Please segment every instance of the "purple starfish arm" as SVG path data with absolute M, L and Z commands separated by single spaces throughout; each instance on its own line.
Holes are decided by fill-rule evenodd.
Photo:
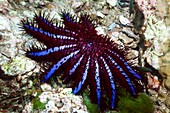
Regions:
M 80 90 L 85 81 L 87 77 L 88 69 L 89 69 L 90 57 L 89 57 L 87 62 L 86 65 L 85 70 L 82 76 L 82 80 L 79 82 L 77 87 L 75 87 L 74 91 L 73 89 L 73 94 L 77 94 Z
M 127 82 L 130 87 L 133 94 L 136 95 L 136 93 L 130 79 L 128 76 L 123 70 L 111 57 L 111 56 L 108 55 L 108 57 L 111 61 L 114 66 L 118 69 L 125 78 Z
M 44 77 L 43 82 L 47 81 L 52 75 L 55 71 L 59 69 L 66 61 L 78 53 L 80 50 L 76 50 L 78 51 L 75 51 L 69 54 L 68 56 L 64 57 L 59 61 L 55 64 L 54 64 L 50 70 L 51 71 L 48 71 L 46 75 Z
M 115 91 L 116 89 L 114 81 L 113 76 L 110 69 L 105 60 L 103 57 L 100 57 L 100 60 L 101 58 L 104 63 L 104 65 L 108 74 L 110 81 L 112 94 L 111 103 L 111 108 L 114 108 L 115 99 L 116 93 Z
M 97 102 L 100 109 L 100 105 L 101 91 L 100 81 L 99 72 L 99 65 L 96 59 L 95 61 L 95 66 L 96 68 L 95 73 L 96 87 L 97 98 Z
M 112 55 L 114 55 L 120 59 L 120 61 L 124 62 L 123 63 L 132 75 L 141 80 L 142 79 L 140 75 L 138 74 L 130 67 L 126 61 L 124 61 L 124 59 L 115 52 L 110 50 L 108 51 L 114 54 Z

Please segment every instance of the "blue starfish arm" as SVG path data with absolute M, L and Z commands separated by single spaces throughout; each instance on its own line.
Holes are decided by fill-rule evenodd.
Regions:
M 51 33 L 60 35 L 65 34 L 65 36 L 70 36 L 70 32 L 72 35 L 77 35 L 76 33 L 71 31 L 67 29 L 65 29 L 63 28 L 63 24 L 61 24 L 61 23 L 57 25 L 57 22 L 55 26 L 53 23 L 51 22 L 53 22 L 53 18 L 49 21 L 48 17 L 50 16 L 48 14 L 46 17 L 44 13 L 42 16 L 41 11 L 39 15 L 35 14 L 35 19 L 38 25 L 38 27 L 42 28 L 42 30 L 46 31 Z M 66 14 L 63 13 L 63 16 L 65 16 L 67 20 L 67 21 L 71 22 L 71 18 L 68 13 Z
M 43 78 L 43 82 L 47 81 L 52 75 L 55 71 L 59 69 L 65 62 L 68 62 L 66 61 L 75 55 L 79 53 L 78 52 L 81 50 L 76 50 L 78 51 L 75 51 L 71 53 L 67 56 L 62 58 L 62 59 L 52 66 L 52 67 Z
M 137 78 L 140 80 L 142 79 L 140 75 L 135 72 L 128 64 L 129 63 L 125 62 L 120 56 L 120 60 L 124 61 L 124 65 L 126 66 L 130 73 L 131 73 Z
M 99 72 L 99 65 L 96 59 L 95 60 L 95 66 L 96 68 L 95 73 L 96 87 L 97 98 L 97 102 L 100 109 L 100 105 L 101 91 L 100 81 Z
M 130 87 L 133 94 L 134 95 L 136 95 L 135 89 L 134 88 L 129 77 L 128 76 L 123 70 L 115 61 L 111 56 L 107 55 L 108 57 L 111 61 L 115 68 L 117 68 L 119 70 L 126 80 L 126 81 Z
M 73 32 L 66 32 L 67 30 L 65 29 L 60 31 L 56 30 L 51 30 L 54 32 L 49 32 L 39 28 L 35 27 L 35 25 L 31 23 L 27 22 L 26 23 L 23 19 L 22 24 L 23 24 L 22 29 L 23 29 L 27 32 L 26 33 L 32 36 L 38 40 L 39 41 L 43 43 L 48 47 L 52 47 L 61 45 L 62 44 L 74 43 L 77 41 L 76 37 L 77 39 L 77 35 Z
M 112 93 L 111 102 L 111 108 L 114 108 L 115 104 L 114 106 L 115 103 L 115 99 L 116 93 L 115 91 L 116 89 L 113 77 L 112 73 L 104 58 L 102 57 L 99 58 L 104 62 L 104 64 L 105 68 L 109 77 L 111 86 Z
M 133 76 L 134 76 L 138 79 L 141 80 L 143 78 L 133 70 L 124 59 L 115 52 L 110 50 L 108 51 L 110 52 L 114 55 L 120 59 L 120 61 L 122 61 L 125 66 Z
M 78 46 L 76 45 L 78 44 L 74 44 L 70 45 L 65 45 L 57 47 L 53 47 L 48 49 L 43 50 L 39 52 L 30 52 L 29 51 L 28 56 L 32 56 L 36 57 L 37 55 L 37 57 L 49 55 L 50 53 L 59 52 L 57 51 L 62 51 L 62 50 L 74 47 Z
M 78 86 L 74 88 L 73 93 L 73 94 L 77 94 L 80 90 L 85 81 L 87 77 L 88 69 L 89 69 L 90 57 L 89 57 L 87 62 L 86 65 L 85 70 L 83 74 L 82 79 L 78 84 Z
M 61 24 L 61 23 L 57 25 L 57 22 L 55 26 L 53 23 L 51 22 L 53 22 L 53 18 L 49 20 L 49 15 L 46 15 L 45 17 L 45 13 L 41 14 L 41 11 L 39 15 L 35 14 L 35 19 L 39 27 L 46 31 L 53 33 L 56 33 L 57 30 L 57 34 L 62 34 L 64 31 L 65 33 L 64 34 L 67 35 L 65 34 L 66 32 L 70 33 L 71 33 L 71 31 L 66 29 L 63 29 L 63 24 Z M 67 19 L 67 20 L 71 22 L 71 18 L 67 12 L 67 14 L 63 13 L 63 17 L 64 15 Z
M 93 28 L 96 26 L 93 24 L 91 19 L 89 15 L 82 15 L 80 16 L 80 20 L 87 28 L 91 28 L 89 27 Z
M 69 13 L 63 13 L 62 15 L 64 16 L 62 16 L 64 20 L 65 21 L 72 23 L 75 22 L 75 21 L 72 16 L 71 17 Z
M 43 28 L 47 27 L 45 28 L 49 27 L 53 27 L 55 28 L 57 27 L 52 24 L 53 18 L 49 21 L 48 19 L 49 15 L 45 16 L 45 13 L 41 14 L 43 12 L 38 13 L 40 14 L 35 14 L 35 19 L 38 25 L 42 25 L 41 24 L 46 27 Z M 45 30 L 45 29 L 44 28 L 44 30 Z
M 29 25 L 27 24 L 25 24 L 24 27 L 30 30 L 34 31 L 38 33 L 38 32 L 52 38 L 57 39 L 62 39 L 71 40 L 75 40 L 75 38 L 67 36 L 59 35 L 54 34 L 40 29 Z M 35 35 L 33 34 L 32 34 L 33 36 Z M 30 32 L 30 34 L 31 34 L 31 33 Z
M 69 72 L 69 75 L 72 75 L 80 64 L 80 63 L 82 60 L 84 56 L 83 54 L 78 61 Z

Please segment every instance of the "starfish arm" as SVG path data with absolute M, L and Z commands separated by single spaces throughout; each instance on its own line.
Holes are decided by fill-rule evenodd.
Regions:
M 113 77 L 112 73 L 104 58 L 102 57 L 99 58 L 103 61 L 103 62 L 108 75 L 110 80 L 111 90 L 112 94 L 111 99 L 111 108 L 114 108 L 115 104 L 114 106 L 115 103 L 115 99 L 116 93 L 115 91 L 116 89 Z
M 75 20 L 77 19 L 73 19 L 75 18 L 68 13 L 63 12 L 62 15 L 64 21 L 63 22 L 67 30 L 72 31 L 76 33 L 79 29 L 79 22 L 78 24 Z
M 84 55 L 81 50 L 80 53 L 70 59 L 69 65 L 65 65 L 64 67 L 65 67 L 63 71 L 64 71 L 64 73 L 62 77 L 63 82 L 66 83 L 70 82 L 71 80 L 69 79 L 73 79 L 75 76 L 76 70 L 80 70 L 76 68 L 82 67 L 81 66 L 81 64 L 84 58 Z
M 86 29 L 91 30 L 92 33 L 97 34 L 97 31 L 95 29 L 96 25 L 94 24 L 93 23 L 92 18 L 91 20 L 90 16 L 85 14 L 86 15 L 81 15 L 80 17 L 80 21 L 84 27 Z
M 42 56 L 43 57 L 52 53 L 64 50 L 65 49 L 69 49 L 73 47 L 74 47 L 78 46 L 75 44 L 71 44 L 73 45 L 65 45 L 57 47 L 54 47 L 47 49 L 37 52 L 30 52 L 29 51 L 28 56 L 35 57 L 41 57 Z
M 51 31 L 52 32 L 57 29 L 57 27 L 53 25 L 52 21 L 53 23 L 53 17 L 50 21 L 48 20 L 49 14 L 46 16 L 45 15 L 45 11 L 42 15 L 42 13 L 40 10 L 39 14 L 37 14 L 35 13 L 34 19 L 40 28 L 41 28 L 46 31 L 50 32 Z
M 34 17 L 37 23 L 39 28 L 42 28 L 42 30 L 49 32 L 53 34 L 63 35 L 63 34 L 68 37 L 68 36 L 72 35 L 74 37 L 78 35 L 76 33 L 64 28 L 62 24 L 55 25 L 51 22 L 53 22 L 53 18 L 50 20 L 48 19 L 49 15 L 45 16 L 45 14 L 41 14 L 41 11 L 39 15 L 35 14 L 35 17 Z M 67 19 L 71 18 L 69 17 L 65 14 L 65 15 L 67 18 Z
M 83 27 L 85 31 L 86 30 L 90 30 L 92 34 L 93 32 L 94 34 L 98 32 L 95 30 L 95 26 L 96 25 L 92 24 L 92 21 L 88 15 L 81 15 L 80 19 L 79 20 L 73 16 L 69 15 L 69 13 L 63 13 L 63 18 L 64 22 L 63 22 L 65 26 L 66 24 L 66 29 L 69 31 L 74 31 L 72 32 L 76 33 L 80 32 L 80 28 Z M 80 23 L 82 24 L 79 24 Z
M 74 23 L 75 21 L 74 17 L 69 14 L 70 13 L 63 12 L 62 15 L 64 21 L 67 22 Z
M 99 72 L 99 65 L 96 59 L 95 62 L 95 69 L 96 67 L 95 74 L 96 87 L 97 101 L 99 107 L 100 109 L 100 105 L 101 91 L 100 81 Z
M 43 43 L 48 47 L 51 47 L 63 44 L 70 43 L 70 42 L 74 43 L 77 39 L 73 38 L 75 37 L 74 34 L 70 33 L 69 32 L 68 36 L 62 35 L 55 33 L 56 34 L 48 32 L 36 27 L 33 26 L 35 25 L 30 25 L 30 23 L 27 23 L 23 21 L 22 24 L 23 22 L 23 26 L 22 26 L 26 33 L 32 36 L 38 40 Z M 71 36 L 73 35 L 74 37 Z
M 69 59 L 75 55 L 79 53 L 78 52 L 81 50 L 76 50 L 78 51 L 75 51 L 69 54 L 68 56 L 64 57 L 51 67 L 51 68 L 46 74 L 43 78 L 43 82 L 46 82 L 54 73 L 56 71 L 66 62 L 69 60 L 67 59 Z
M 84 56 L 83 54 L 78 61 L 69 72 L 69 76 L 72 75 L 80 64 Z
M 84 83 L 87 77 L 88 69 L 89 69 L 90 57 L 89 57 L 87 62 L 86 65 L 85 70 L 83 74 L 82 79 L 78 84 L 77 87 L 74 88 L 73 93 L 74 94 L 76 94 L 81 90 L 82 86 Z
M 111 62 L 116 69 L 121 73 L 120 76 L 123 75 L 132 92 L 133 95 L 136 95 L 135 89 L 134 88 L 129 77 L 128 76 L 123 70 L 115 61 L 111 56 L 107 55 L 107 56 L 110 61 L 108 62 L 112 61 Z
M 131 75 L 136 77 L 137 79 L 141 80 L 142 79 L 140 75 L 135 72 L 128 64 L 120 55 L 113 51 L 109 50 L 109 52 L 111 52 L 115 59 L 116 56 L 118 60 L 118 62 L 121 62 L 122 66 L 121 67 L 127 70 L 128 70 L 129 73 L 131 73 Z

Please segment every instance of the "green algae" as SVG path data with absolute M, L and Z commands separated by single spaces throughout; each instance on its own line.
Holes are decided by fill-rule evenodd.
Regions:
M 39 95 L 43 92 L 39 91 L 38 90 L 37 95 L 33 100 L 32 98 L 33 110 L 45 109 L 45 107 L 46 103 L 44 103 L 40 102 Z
M 89 92 L 88 91 L 84 91 L 83 95 L 83 99 L 85 106 L 86 104 L 87 109 L 89 112 L 90 113 L 99 113 L 100 112 L 98 108 L 98 105 L 91 102 L 91 99 L 89 97 Z
M 104 112 L 109 113 L 153 113 L 154 111 L 154 104 L 150 98 L 144 93 L 138 93 L 140 94 L 136 97 L 133 97 L 127 92 L 123 89 L 119 89 L 120 96 L 119 94 L 118 97 L 119 99 L 116 109 L 108 111 L 107 110 Z M 84 103 L 86 106 L 89 112 L 90 113 L 98 113 L 102 112 L 98 109 L 98 105 L 91 102 L 90 98 L 89 97 L 89 93 L 87 90 L 83 92 L 83 95 Z
M 118 108 L 117 107 L 118 113 L 153 113 L 154 111 L 154 105 L 150 98 L 144 93 L 140 93 L 137 98 L 135 98 L 131 96 L 129 95 L 131 94 L 125 93 L 125 91 L 122 92 L 123 96 L 120 97 L 119 95 L 119 97 Z
M 35 98 L 32 100 L 33 106 L 33 110 L 45 109 L 45 107 L 46 103 L 41 103 L 39 99 L 40 98 Z

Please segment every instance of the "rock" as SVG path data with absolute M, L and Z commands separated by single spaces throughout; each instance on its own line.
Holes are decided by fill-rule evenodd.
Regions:
M 56 106 L 56 107 L 60 108 L 65 104 L 61 101 L 59 101 L 55 104 Z
M 159 64 L 160 62 L 158 56 L 153 53 L 151 53 L 145 58 L 147 59 L 147 63 L 151 65 L 152 65 L 152 67 L 156 68 L 154 69 L 159 69 L 160 68 Z
M 44 91 L 50 91 L 52 89 L 51 86 L 45 83 L 46 84 L 42 84 L 41 87 L 41 89 Z
M 127 59 L 134 59 L 138 57 L 139 53 L 137 50 L 130 50 L 130 52 L 127 56 Z
M 147 57 L 147 62 L 151 65 L 156 69 L 160 69 L 162 65 L 164 69 L 164 66 L 167 65 L 169 60 L 166 59 L 168 59 L 170 55 L 169 54 L 167 58 L 166 56 L 167 54 L 164 55 L 164 53 L 167 53 L 169 42 L 168 44 L 169 34 L 169 30 L 167 26 L 165 25 L 164 21 L 156 19 L 158 18 L 154 16 L 149 16 L 148 19 L 148 24 L 146 30 L 144 34 L 146 42 L 147 41 L 151 41 L 153 46 L 151 47 L 152 51 L 150 51 L 149 55 Z M 161 62 L 160 56 L 162 56 L 163 60 Z M 166 72 L 165 73 L 166 75 Z
M 31 102 L 30 102 L 23 108 L 25 109 L 21 112 L 25 113 L 29 113 L 33 112 L 33 106 Z
M 133 39 L 128 37 L 128 36 L 122 33 L 120 33 L 119 38 L 119 39 L 123 40 L 123 43 L 126 44 L 132 43 Z
M 125 17 L 122 15 L 120 15 L 119 18 L 120 23 L 124 25 L 130 24 L 130 23 L 129 19 Z
M 72 92 L 72 89 L 70 88 L 57 88 L 59 89 L 50 88 L 52 87 L 46 84 L 41 85 L 44 87 L 45 85 L 47 88 L 48 89 L 44 89 L 44 90 L 39 96 L 40 102 L 45 104 L 45 108 L 42 112 L 42 113 L 51 112 L 63 112 L 61 113 L 65 112 L 72 113 L 72 111 L 74 111 L 78 113 L 78 112 L 81 113 L 88 113 L 87 110 L 87 109 L 85 105 L 83 105 L 83 98 L 80 96 L 73 95 L 71 92 Z
M 107 28 L 105 27 L 100 26 L 95 28 L 97 30 L 97 34 L 100 35 L 106 35 L 105 29 Z
M 169 57 L 170 59 L 170 52 L 167 53 L 159 59 L 161 60 L 160 67 L 160 71 L 164 77 L 170 77 L 170 62 L 169 64 L 170 60 Z
M 27 72 L 30 72 L 33 68 L 34 70 L 35 64 L 35 62 L 23 56 L 16 56 L 14 59 L 10 60 L 2 65 L 1 69 L 2 67 L 2 69 L 5 73 L 6 74 L 10 76 L 14 76 L 19 74 L 23 74 Z
M 0 32 L 2 30 L 6 30 L 10 31 L 10 25 L 9 24 L 10 22 L 8 18 L 3 16 L 0 16 L 0 21 L 1 19 L 0 24 Z
M 139 41 L 140 40 L 138 35 L 135 35 L 135 34 L 132 30 L 127 28 L 123 28 L 122 31 L 122 33 L 126 34 L 128 37 L 134 39 L 135 41 Z
M 152 76 L 148 74 L 147 76 L 148 80 L 148 87 L 149 89 L 153 89 L 158 90 L 160 85 L 160 83 L 157 76 Z
M 162 73 L 164 77 L 170 77 L 170 65 L 164 65 L 166 66 L 161 66 L 160 69 L 161 74 Z
M 105 16 L 102 12 L 98 11 L 97 11 L 96 15 L 99 17 L 104 18 Z
M 169 109 L 170 107 L 170 94 L 169 94 L 166 99 L 165 102 L 166 105 Z M 169 82 L 170 82 L 170 81 L 169 80 Z
M 50 100 L 48 99 L 52 96 L 52 92 L 48 91 L 41 93 L 40 97 L 39 95 L 40 101 L 42 103 L 46 103 L 48 101 L 46 100 Z
M 157 0 L 156 4 L 155 8 L 156 6 L 157 12 L 156 10 L 156 15 L 161 18 L 165 18 L 163 17 L 167 16 L 167 8 L 168 8 L 166 4 L 168 4 L 164 1 L 166 0 Z
M 113 40 L 117 39 L 120 33 L 118 32 L 113 32 L 110 34 L 108 35 L 112 38 L 110 39 Z
M 54 112 L 55 110 L 55 106 L 56 108 L 55 103 L 55 102 L 51 100 L 49 100 L 46 105 L 46 109 L 49 111 L 50 111 Z
M 26 6 L 26 2 L 25 1 L 21 1 L 20 3 L 22 6 Z
M 164 84 L 168 91 L 169 90 L 170 92 L 170 77 L 166 77 L 168 78 L 164 80 Z M 169 69 L 170 69 L 170 68 L 169 67 Z
M 103 14 L 108 15 L 109 14 L 109 10 L 106 8 L 105 7 L 102 11 Z
M 81 0 L 80 2 L 76 1 L 77 2 L 73 2 L 72 7 L 76 9 L 77 8 L 81 6 L 82 4 L 83 6 L 83 2 Z
M 116 23 L 115 22 L 111 24 L 108 28 L 108 30 L 111 30 L 115 28 L 116 27 Z
M 168 94 L 167 91 L 167 89 L 161 86 L 158 92 L 158 99 L 157 97 L 158 101 L 164 102 L 162 101 L 165 101 Z
M 117 2 L 117 0 L 106 0 L 106 1 L 109 5 L 113 7 L 116 6 Z

